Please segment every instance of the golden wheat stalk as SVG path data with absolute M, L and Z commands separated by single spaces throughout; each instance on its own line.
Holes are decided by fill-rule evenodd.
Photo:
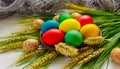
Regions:
M 38 49 L 38 50 L 28 53 L 26 53 L 19 58 L 16 62 L 17 63 L 18 63 L 24 60 L 29 59 L 29 58 L 42 53 L 46 50 L 44 49 Z
M 68 67 L 73 67 L 71 66 L 75 64 L 84 58 L 85 57 L 92 53 L 94 50 L 92 49 L 90 49 L 76 56 L 72 59 L 65 65 L 63 69 L 68 69 Z
M 3 51 L 1 52 L 6 51 L 13 50 L 19 48 L 21 48 L 23 43 L 24 42 L 18 42 L 16 43 L 4 46 L 2 46 L 0 47 L 0 51 Z
M 105 40 L 104 37 L 100 36 L 96 37 L 89 37 L 84 40 L 84 44 L 93 45 L 99 45 L 100 44 Z
M 78 49 L 66 44 L 61 42 L 62 43 L 59 43 L 56 45 L 55 46 L 56 51 L 61 54 L 65 56 L 69 56 L 72 57 L 78 54 Z
M 22 18 L 21 20 L 20 18 L 20 23 L 30 23 L 34 21 L 34 20 L 38 18 Z
M 30 29 L 28 26 L 28 28 L 15 32 L 12 33 L 12 35 L 16 35 L 23 34 L 36 32 L 38 30 L 33 29 L 35 28 L 30 27 Z
M 53 59 L 57 56 L 57 53 L 53 51 L 49 54 L 47 55 L 46 55 L 42 58 L 40 59 L 36 62 L 31 65 L 31 69 L 37 69 L 37 67 L 42 65 L 48 62 Z
M 85 7 L 76 5 L 71 3 L 67 3 L 66 6 L 68 8 L 81 11 L 94 11 L 94 9 L 92 9 Z
M 19 37 L 15 37 L 4 40 L 1 40 L 0 43 L 1 44 L 9 43 L 19 41 L 21 41 L 32 38 L 33 39 L 37 39 L 37 37 L 31 36 L 21 36 Z
M 85 58 L 77 63 L 77 65 L 83 64 L 90 61 L 92 59 L 96 57 L 101 54 L 104 50 L 104 48 L 102 48 L 98 49 L 98 50 L 93 52 L 93 53 L 89 55 Z

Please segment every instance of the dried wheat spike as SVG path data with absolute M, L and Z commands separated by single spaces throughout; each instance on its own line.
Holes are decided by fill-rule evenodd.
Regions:
M 16 62 L 18 63 L 27 59 L 36 55 L 43 53 L 45 50 L 46 49 L 38 49 L 38 50 L 28 53 L 25 54 L 20 57 Z
M 2 40 L 1 39 L 0 44 L 10 43 L 11 42 L 21 41 L 32 38 L 35 39 L 37 39 L 37 37 L 31 36 L 22 36 L 18 37 L 15 37 L 4 40 Z
M 17 43 L 4 46 L 0 47 L 0 51 L 3 51 L 1 52 L 6 51 L 17 49 L 22 47 L 23 42 L 17 42 Z
M 28 33 L 32 33 L 38 31 L 33 28 L 26 28 L 26 29 L 15 32 L 11 33 L 14 35 L 24 34 Z
M 94 50 L 92 49 L 90 49 L 78 55 L 73 58 L 65 65 L 63 69 L 67 69 L 81 60 L 85 57 L 92 53 Z
M 105 40 L 104 37 L 100 36 L 96 36 L 98 37 L 89 37 L 84 40 L 84 44 L 93 45 L 98 45 L 104 41 Z
M 57 56 L 57 53 L 53 51 L 51 53 L 46 55 L 42 58 L 40 59 L 36 62 L 35 62 L 31 65 L 31 69 L 37 69 L 37 67 L 42 65 L 48 62 L 53 59 Z
M 101 48 L 97 50 L 92 53 L 82 60 L 77 63 L 77 65 L 83 64 L 90 61 L 92 59 L 96 57 L 101 54 L 104 50 L 104 48 Z
M 78 49 L 73 47 L 73 46 L 68 45 L 65 43 L 61 43 L 63 42 L 59 43 L 56 45 L 55 46 L 56 51 L 61 54 L 65 56 L 69 56 L 72 57 L 78 54 Z

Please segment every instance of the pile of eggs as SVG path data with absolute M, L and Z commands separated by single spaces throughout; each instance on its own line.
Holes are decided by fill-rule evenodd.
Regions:
M 81 14 L 74 12 L 75 13 L 70 13 L 64 12 L 59 15 L 55 16 L 54 16 L 52 20 L 48 20 L 43 23 L 42 24 L 40 27 L 41 33 L 42 31 L 42 36 L 41 36 L 44 43 L 50 46 L 55 46 L 53 45 L 57 44 L 61 42 L 64 42 L 71 45 L 75 47 L 80 47 L 80 46 L 83 42 L 85 38 L 90 37 L 94 37 L 99 36 L 100 29 L 99 28 L 97 25 L 93 24 L 93 20 L 91 16 L 87 15 L 79 15 Z

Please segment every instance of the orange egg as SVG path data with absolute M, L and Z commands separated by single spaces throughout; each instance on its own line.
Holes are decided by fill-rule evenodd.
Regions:
M 80 31 L 85 38 L 90 37 L 95 37 L 99 35 L 100 30 L 98 26 L 94 24 L 86 24 L 88 25 L 84 25 L 80 30 Z

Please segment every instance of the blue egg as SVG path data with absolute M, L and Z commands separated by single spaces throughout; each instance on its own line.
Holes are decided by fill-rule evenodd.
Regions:
M 59 27 L 59 22 L 58 22 L 54 20 L 48 20 L 42 24 L 41 29 L 41 30 L 43 33 L 50 29 L 57 28 Z

